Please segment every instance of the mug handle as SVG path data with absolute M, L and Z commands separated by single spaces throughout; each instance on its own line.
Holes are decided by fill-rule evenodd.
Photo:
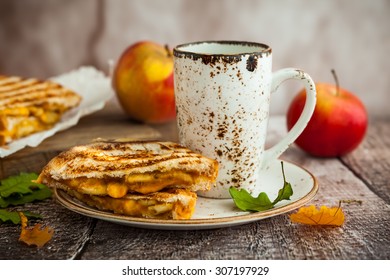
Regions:
M 268 164 L 279 157 L 298 137 L 302 133 L 304 129 L 307 125 L 314 111 L 316 104 L 316 91 L 314 82 L 308 74 L 301 70 L 292 68 L 286 68 L 277 71 L 273 73 L 272 78 L 271 90 L 271 94 L 277 90 L 281 83 L 289 79 L 299 80 L 303 82 L 306 90 L 306 99 L 304 108 L 297 122 L 282 140 L 269 149 L 265 150 L 262 163 L 263 167 L 268 166 Z

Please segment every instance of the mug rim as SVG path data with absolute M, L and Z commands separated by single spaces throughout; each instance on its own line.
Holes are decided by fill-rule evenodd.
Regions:
M 272 54 L 272 48 L 266 44 L 248 41 L 228 40 L 207 40 L 205 41 L 197 41 L 181 44 L 174 47 L 173 51 L 174 57 L 178 57 L 182 55 L 199 56 L 215 56 L 217 57 L 221 56 L 225 57 L 251 55 L 255 55 Z M 190 46 L 194 45 L 200 45 L 203 44 L 209 44 L 232 45 L 236 45 L 247 46 L 260 47 L 261 49 L 260 51 L 248 52 L 239 52 L 230 54 L 216 53 L 204 53 L 185 50 L 179 49 L 181 48 Z

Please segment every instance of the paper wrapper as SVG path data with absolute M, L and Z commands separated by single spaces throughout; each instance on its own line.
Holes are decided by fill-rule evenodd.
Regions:
M 79 106 L 65 113 L 62 117 L 61 121 L 49 130 L 39 132 L 23 138 L 13 141 L 6 146 L 0 148 L 0 157 L 2 158 L 12 154 L 28 146 L 35 147 L 39 145 L 42 141 L 58 132 L 59 131 L 64 130 L 77 124 L 81 117 L 90 114 L 103 108 L 106 102 L 114 96 L 114 93 L 112 89 L 110 79 L 101 72 L 93 67 L 83 67 L 50 79 L 76 92 L 82 97 L 82 101 Z

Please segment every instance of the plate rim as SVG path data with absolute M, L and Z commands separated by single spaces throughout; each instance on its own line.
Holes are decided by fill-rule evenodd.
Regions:
M 177 229 L 189 229 L 189 225 L 192 229 L 196 229 L 196 226 L 201 227 L 198 229 L 207 228 L 218 228 L 220 227 L 248 223 L 275 216 L 292 211 L 312 200 L 319 190 L 318 181 L 316 177 L 307 169 L 291 161 L 278 159 L 277 161 L 282 161 L 299 168 L 309 175 L 313 182 L 309 192 L 297 200 L 282 206 L 259 212 L 243 212 L 244 214 L 225 217 L 209 218 L 203 218 L 180 220 L 171 220 L 144 218 L 127 216 L 93 208 L 84 204 L 76 199 L 68 195 L 64 190 L 53 188 L 54 196 L 59 203 L 67 209 L 80 214 L 90 217 L 124 225 L 139 227 L 161 229 L 173 229 L 174 226 Z

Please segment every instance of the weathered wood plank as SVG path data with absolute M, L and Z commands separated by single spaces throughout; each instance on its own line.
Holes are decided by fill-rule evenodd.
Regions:
M 76 257 L 82 249 L 93 229 L 95 223 L 93 219 L 82 216 L 65 209 L 51 199 L 40 202 L 36 202 L 13 208 L 13 210 L 25 211 L 26 210 L 43 215 L 43 221 L 37 221 L 46 226 L 51 226 L 54 230 L 54 234 L 52 239 L 44 247 L 40 248 L 33 246 L 29 246 L 18 241 L 21 229 L 20 225 L 4 224 L 0 224 L 0 259 L 24 259 L 28 260 L 37 259 L 72 259 Z M 36 224 L 33 220 L 29 225 Z
M 43 166 L 47 163 L 47 159 L 44 153 L 35 153 L 31 154 L 25 156 L 21 158 L 13 157 L 11 156 L 4 159 L 0 159 L 1 164 L 2 168 L 1 169 L 0 178 L 5 178 L 12 175 L 16 175 L 22 172 L 34 172 L 39 173 Z
M 358 148 L 357 150 L 341 158 L 342 161 L 360 178 L 369 186 L 371 190 L 377 194 L 388 204 L 390 204 L 390 137 L 390 120 L 376 120 L 375 122 L 369 124 L 367 136 L 363 142 Z

